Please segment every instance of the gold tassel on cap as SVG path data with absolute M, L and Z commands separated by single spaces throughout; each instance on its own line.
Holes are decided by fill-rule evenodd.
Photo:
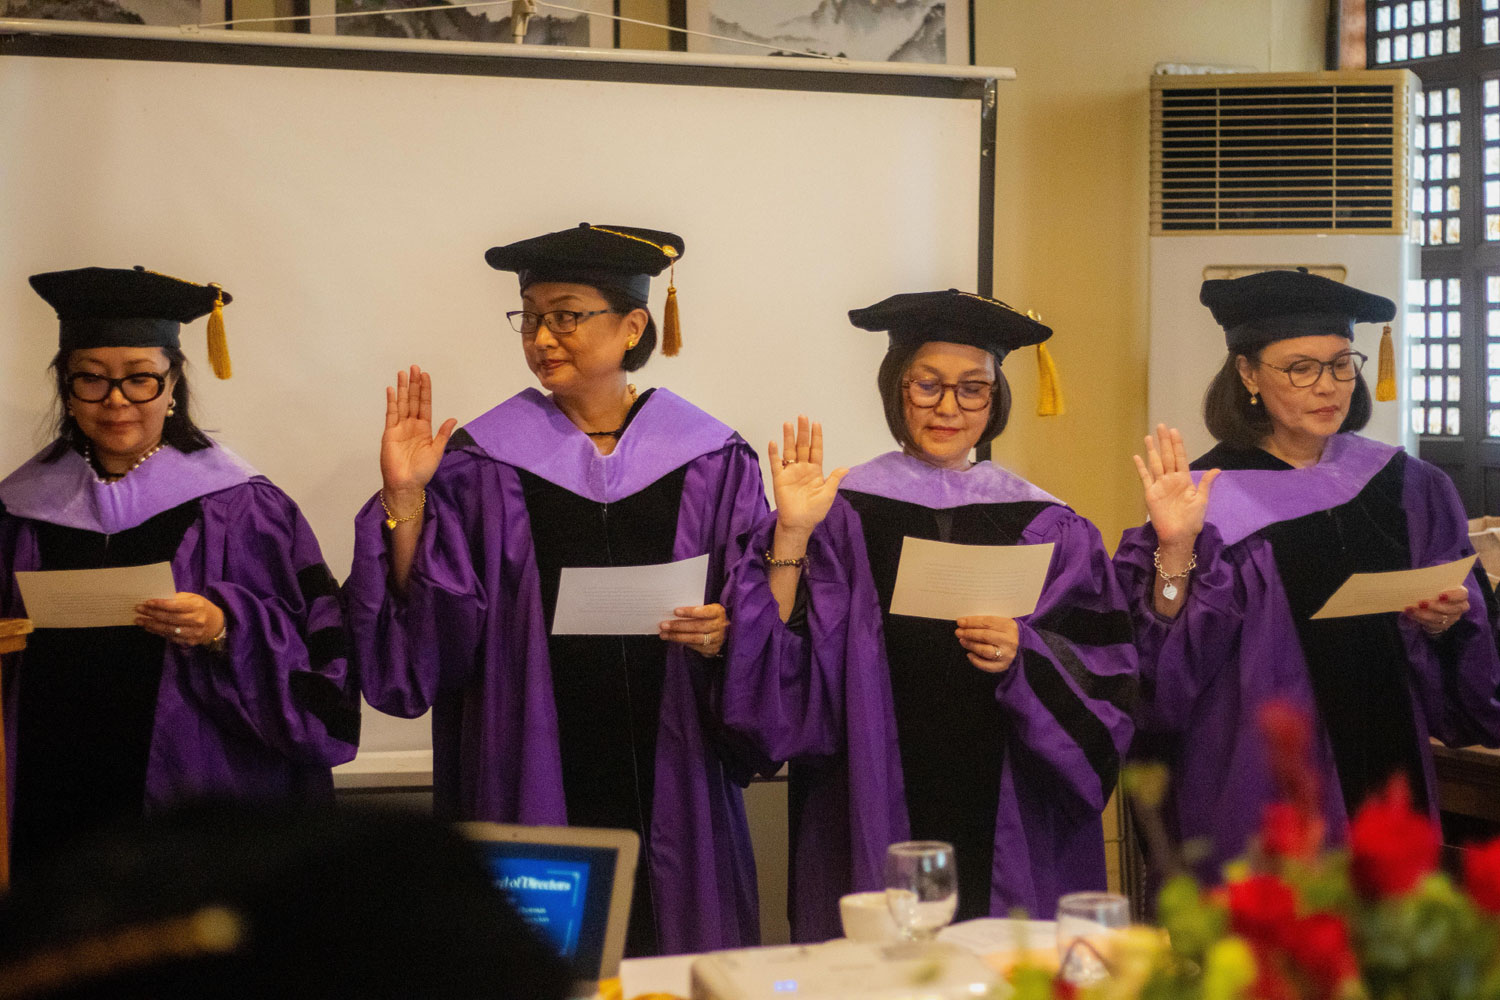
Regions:
M 1039 380 L 1039 386 L 1037 412 L 1038 416 L 1056 416 L 1066 413 L 1057 365 L 1044 344 L 1037 343 L 1037 357 Z M 1040 316 L 1032 310 L 1027 310 L 1027 316 L 1036 322 L 1040 322 Z
M 1379 349 L 1377 382 L 1375 392 L 1375 399 L 1382 402 L 1396 400 L 1397 390 L 1395 379 L 1395 368 L 1394 349 L 1391 328 L 1388 323 L 1383 329 Z
M 675 267 L 671 273 L 663 312 L 662 333 L 662 349 L 664 356 L 673 357 L 679 353 L 681 346 L 680 318 L 675 285 Z
M 231 378 L 232 368 L 227 345 L 227 338 L 223 316 L 223 296 L 220 290 L 207 324 L 207 346 L 210 363 L 216 377 L 222 380 Z

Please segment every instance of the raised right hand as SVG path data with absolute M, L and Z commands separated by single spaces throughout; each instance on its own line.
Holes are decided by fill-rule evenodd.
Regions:
M 841 467 L 825 477 L 822 470 L 823 454 L 822 428 L 819 423 L 809 421 L 805 415 L 799 415 L 795 427 L 789 422 L 783 424 L 783 453 L 779 453 L 775 441 L 768 443 L 768 455 L 777 514 L 777 529 L 807 537 L 826 516 L 836 496 L 839 483 L 849 470 Z
M 387 503 L 401 501 L 423 489 L 433 476 L 443 455 L 449 438 L 457 423 L 456 419 L 447 419 L 434 437 L 431 428 L 432 394 L 430 374 L 424 372 L 416 365 L 412 365 L 409 372 L 398 372 L 396 388 L 386 387 L 387 407 L 384 432 L 381 439 L 380 466 Z
M 1191 546 L 1202 531 L 1211 485 L 1220 473 L 1217 469 L 1206 472 L 1195 486 L 1192 479 L 1181 433 L 1176 429 L 1158 423 L 1155 436 L 1145 436 L 1146 460 L 1136 454 L 1133 459 L 1143 484 L 1150 519 L 1161 547 Z

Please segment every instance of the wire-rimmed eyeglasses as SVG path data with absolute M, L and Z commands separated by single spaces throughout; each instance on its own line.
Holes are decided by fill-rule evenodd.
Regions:
M 983 380 L 967 380 L 956 382 L 944 382 L 937 379 L 922 378 L 903 380 L 902 384 L 909 402 L 917 408 L 932 408 L 937 406 L 946 392 L 952 389 L 958 406 L 965 411 L 977 411 L 985 409 L 991 403 L 995 382 Z
M 542 323 L 554 334 L 567 334 L 575 331 L 581 321 L 603 314 L 617 312 L 608 308 L 589 311 L 554 310 L 543 313 L 522 310 L 506 312 L 506 316 L 513 328 L 524 335 L 530 335 L 536 333 Z
M 166 374 L 153 372 L 138 372 L 119 378 L 110 378 L 96 373 L 76 372 L 67 376 L 65 380 L 69 395 L 80 401 L 93 403 L 104 402 L 117 387 L 126 400 L 132 403 L 149 403 L 163 394 L 167 378 Z
M 1324 362 L 1313 359 L 1301 359 L 1288 366 L 1283 367 L 1261 362 L 1263 366 L 1285 373 L 1293 387 L 1306 388 L 1315 385 L 1321 378 L 1324 371 L 1328 370 L 1336 381 L 1353 381 L 1359 374 L 1368 357 L 1358 351 L 1351 351 L 1341 354 L 1329 361 Z

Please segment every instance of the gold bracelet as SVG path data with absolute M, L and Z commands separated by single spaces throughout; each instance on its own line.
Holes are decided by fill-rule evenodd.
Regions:
M 425 488 L 424 488 L 416 510 L 405 516 L 397 517 L 390 509 L 385 500 L 383 489 L 378 494 L 381 505 L 387 516 L 384 523 L 387 529 L 394 529 L 398 524 L 415 519 L 421 515 L 425 507 Z
M 228 629 L 226 616 L 225 623 L 217 635 L 211 638 L 205 645 L 206 649 L 211 653 L 218 655 L 225 654 L 227 647 L 227 639 Z
M 772 567 L 800 567 L 804 565 L 806 561 L 806 555 L 801 556 L 789 559 L 774 559 L 772 550 L 768 548 L 764 553 L 764 561 L 767 566 Z

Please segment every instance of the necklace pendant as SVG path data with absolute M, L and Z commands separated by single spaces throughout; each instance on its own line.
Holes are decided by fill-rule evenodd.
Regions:
M 396 519 L 389 517 L 385 520 L 385 525 L 388 530 L 394 530 L 398 523 Z
M 1172 581 L 1167 581 L 1162 591 L 1162 595 L 1166 600 L 1171 601 L 1176 599 L 1179 593 L 1177 586 Z

